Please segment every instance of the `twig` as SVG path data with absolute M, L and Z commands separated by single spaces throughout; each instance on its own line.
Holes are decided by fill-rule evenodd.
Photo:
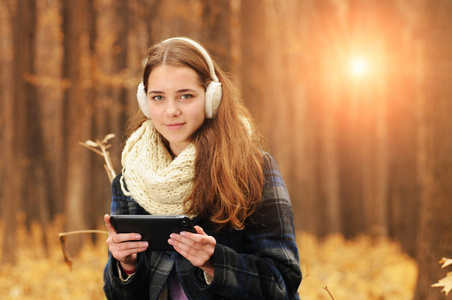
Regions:
M 77 231 L 72 231 L 60 233 L 59 234 L 60 238 L 62 236 L 74 235 L 77 234 L 88 233 L 92 233 L 107 234 L 108 236 L 108 232 L 107 231 L 97 230 L 75 230 Z
M 80 145 L 87 148 L 92 151 L 102 156 L 104 156 L 102 152 L 82 142 L 79 142 L 79 146 Z
M 111 159 L 109 152 L 110 151 L 107 151 L 111 146 L 108 141 L 116 136 L 113 134 L 107 134 L 102 141 L 96 140 L 95 142 L 91 140 L 88 140 L 84 142 L 79 142 L 80 145 L 87 148 L 92 151 L 101 156 L 104 157 L 105 162 L 104 167 L 107 173 L 108 179 L 109 177 L 109 179 L 111 183 L 116 176 Z M 99 148 L 100 150 L 96 149 Z
M 71 235 L 86 233 L 91 233 L 108 234 L 108 232 L 107 231 L 97 230 L 78 230 L 76 231 L 72 231 L 61 233 L 59 233 L 59 236 L 61 247 L 63 254 L 65 262 L 72 272 L 72 269 L 73 261 L 66 246 L 66 236 Z
M 109 152 L 107 150 L 112 146 L 107 142 L 116 136 L 113 134 L 107 134 L 102 141 L 96 140 L 96 142 L 89 140 L 83 142 L 79 142 L 80 145 L 87 148 L 92 151 L 101 156 L 104 157 L 105 162 L 104 167 L 107 173 L 108 177 L 111 183 L 116 176 L 110 156 Z M 73 261 L 67 249 L 66 244 L 66 236 L 87 233 L 91 233 L 108 234 L 108 231 L 96 230 L 77 230 L 74 231 L 59 233 L 59 237 L 65 261 L 69 268 L 72 270 Z M 99 148 L 100 150 L 96 149 Z
M 107 165 L 108 164 L 104 164 L 103 166 L 106 172 L 108 177 L 109 177 L 110 182 L 112 182 L 114 179 L 114 175 L 112 175 Z
M 334 300 L 334 298 L 328 289 L 326 285 L 325 287 L 323 287 L 328 293 L 332 300 Z

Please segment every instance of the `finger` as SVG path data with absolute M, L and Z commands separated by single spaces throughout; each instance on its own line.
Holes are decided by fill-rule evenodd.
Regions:
M 194 228 L 196 229 L 198 233 L 182 232 L 180 233 L 180 237 L 178 237 L 178 240 L 184 243 L 189 245 L 200 244 L 200 246 L 211 243 L 211 237 L 206 234 L 201 227 L 198 226 Z M 195 243 L 191 243 L 186 240 L 188 240 L 193 242 Z
M 203 228 L 197 225 L 193 227 L 195 228 L 195 229 L 198 234 L 207 236 L 208 235 L 204 232 Z
M 182 241 L 182 237 L 178 234 L 174 233 L 172 234 L 171 234 L 168 240 L 168 244 L 169 244 L 178 252 L 182 255 L 185 256 L 181 251 L 182 249 L 182 247 L 186 247 Z
M 215 249 L 216 241 L 212 236 L 207 235 L 201 227 L 195 225 L 195 229 L 197 233 L 183 232 L 179 234 L 174 233 L 170 235 L 168 243 L 173 246 L 176 251 L 188 260 L 195 266 L 200 267 L 205 266 L 210 260 L 213 254 Z
M 146 249 L 148 246 L 148 242 L 142 241 L 144 242 L 126 242 L 115 244 L 113 248 L 117 251 L 134 251 L 140 249 Z
M 177 251 L 181 254 L 186 257 L 186 256 L 199 251 L 203 252 L 207 249 L 205 247 L 211 243 L 208 236 L 202 236 L 198 234 L 194 234 L 183 232 L 180 234 L 171 234 L 168 243 L 174 247 L 176 251 Z
M 138 248 L 136 249 L 132 249 L 121 251 L 110 251 L 115 258 L 116 260 L 124 262 L 129 263 L 129 264 L 136 260 L 136 254 L 142 252 L 143 252 L 147 249 L 145 248 Z
M 118 244 L 113 244 L 109 245 L 109 250 L 113 255 L 116 259 L 121 260 L 129 256 L 146 250 L 148 246 L 148 242 L 126 242 Z
M 112 224 L 110 215 L 106 214 L 104 216 L 104 221 L 108 231 L 109 237 L 111 236 L 111 240 L 115 243 L 121 243 L 125 241 L 141 240 L 141 235 L 137 233 L 130 233 L 122 234 L 124 233 L 119 234 L 117 233 Z
M 189 257 L 190 256 L 189 251 L 193 249 L 184 244 L 173 239 L 169 239 L 168 242 L 169 244 L 173 246 L 174 250 L 176 251 L 184 257 L 190 260 Z
M 109 235 L 115 234 L 116 232 L 112 224 L 111 225 L 110 216 L 109 214 L 105 214 L 104 217 L 104 222 L 108 231 Z
M 137 241 L 141 239 L 141 235 L 137 233 L 120 233 L 114 235 L 114 242 L 118 244 L 130 241 Z
M 193 247 L 196 242 L 194 239 L 197 234 L 193 234 L 188 232 L 182 232 L 179 234 L 174 233 L 170 235 L 170 237 L 169 241 L 171 241 L 173 246 L 182 247 L 188 247 L 193 248 Z
M 207 249 L 196 249 L 180 242 L 174 240 L 168 242 L 173 245 L 174 248 L 177 252 L 188 260 L 195 266 L 199 267 L 205 265 L 207 261 L 211 258 L 213 251 L 204 251 Z

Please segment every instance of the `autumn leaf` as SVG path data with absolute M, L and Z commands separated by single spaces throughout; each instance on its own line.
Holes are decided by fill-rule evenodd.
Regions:
M 439 262 L 440 264 L 444 264 L 442 266 L 442 268 L 448 267 L 446 266 L 452 265 L 452 259 L 447 258 L 442 258 Z
M 439 282 L 432 285 L 432 287 L 445 287 L 441 290 L 444 291 L 446 293 L 446 297 L 452 288 L 452 272 L 448 272 L 446 277 L 440 280 L 439 281 Z

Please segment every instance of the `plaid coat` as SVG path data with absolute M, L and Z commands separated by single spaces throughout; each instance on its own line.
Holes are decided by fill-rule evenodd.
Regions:
M 175 268 L 181 285 L 188 299 L 201 300 L 235 299 L 239 300 L 252 299 L 299 299 L 297 290 L 302 279 L 294 230 L 292 209 L 288 193 L 275 161 L 267 153 L 268 162 L 264 171 L 265 181 L 261 206 L 255 214 L 247 219 L 243 230 L 224 229 L 216 232 L 214 226 L 207 220 L 195 216 L 193 223 L 202 227 L 207 234 L 213 236 L 217 242 L 213 257 L 215 274 L 212 282 L 207 284 L 202 270 L 194 266 L 175 251 L 163 252 L 147 251 L 138 255 L 138 265 L 136 273 L 124 283 L 119 277 L 116 260 L 110 255 L 104 271 L 104 289 L 107 299 L 159 299 L 171 270 Z M 120 189 L 119 176 L 112 183 L 112 195 L 111 214 L 148 214 L 132 198 L 124 195 Z

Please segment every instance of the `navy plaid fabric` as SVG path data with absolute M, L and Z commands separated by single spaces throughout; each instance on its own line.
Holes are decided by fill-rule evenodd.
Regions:
M 211 285 L 205 282 L 203 271 L 193 265 L 175 251 L 165 252 L 155 252 L 147 251 L 138 255 L 138 265 L 136 273 L 126 282 L 120 281 L 116 266 L 117 262 L 110 254 L 104 273 L 104 289 L 107 299 L 158 299 L 171 270 L 175 267 L 180 282 L 188 298 L 195 300 L 204 299 L 208 300 L 231 299 L 299 299 L 297 291 L 302 278 L 300 268 L 293 221 L 293 215 L 288 193 L 275 161 L 270 155 L 266 154 L 268 161 L 265 170 L 265 181 L 262 204 L 256 213 L 247 219 L 243 230 L 233 230 L 227 229 L 216 231 L 214 225 L 208 221 L 198 217 L 194 218 L 193 223 L 202 227 L 207 234 L 215 237 L 217 244 L 213 257 L 215 274 Z M 119 175 L 114 181 L 112 187 L 113 192 L 111 214 L 148 214 L 135 201 L 122 193 L 119 182 Z

